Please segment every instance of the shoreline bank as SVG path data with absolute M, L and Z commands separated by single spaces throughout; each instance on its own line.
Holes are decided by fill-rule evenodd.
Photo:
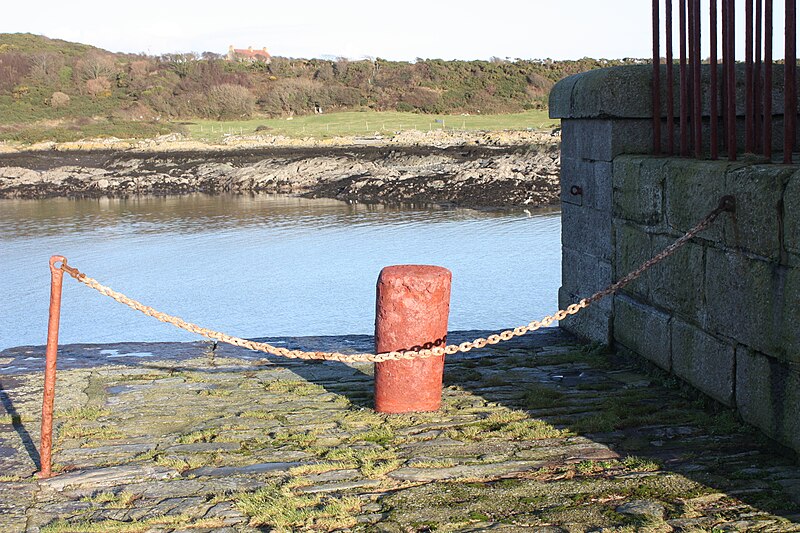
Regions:
M 275 138 L 231 138 L 223 145 L 206 145 L 173 137 L 143 141 L 134 146 L 124 141 L 114 141 L 55 144 L 3 150 L 0 154 L 0 198 L 97 197 L 121 197 L 145 194 L 223 193 L 288 193 L 314 198 L 329 198 L 357 202 L 442 204 L 469 207 L 543 207 L 557 204 L 559 196 L 559 137 L 548 132 L 447 133 L 436 131 L 401 133 L 390 139 L 341 138 L 322 140 Z

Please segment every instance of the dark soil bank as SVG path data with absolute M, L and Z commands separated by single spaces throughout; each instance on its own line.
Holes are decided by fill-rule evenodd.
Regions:
M 433 203 L 475 207 L 533 207 L 557 204 L 559 194 L 559 146 L 555 143 L 546 145 L 505 147 L 461 146 L 442 148 L 427 146 L 392 146 L 280 147 L 225 151 L 141 152 L 111 150 L 84 152 L 37 151 L 0 154 L 0 198 L 18 198 L 126 196 L 141 194 L 177 194 L 193 192 L 288 193 L 353 201 L 396 203 Z

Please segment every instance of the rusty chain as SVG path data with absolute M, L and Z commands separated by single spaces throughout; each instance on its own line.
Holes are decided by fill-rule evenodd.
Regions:
M 252 350 L 294 359 L 339 361 L 348 363 L 357 362 L 381 362 L 395 360 L 407 360 L 455 354 L 481 348 L 514 338 L 550 325 L 554 322 L 576 314 L 590 305 L 620 290 L 635 280 L 648 270 L 674 253 L 697 235 L 708 228 L 721 213 L 735 211 L 735 199 L 730 196 L 725 196 L 720 201 L 719 205 L 694 227 L 661 252 L 621 279 L 604 289 L 538 321 L 533 321 L 527 324 L 468 342 L 440 347 L 424 348 L 417 350 L 395 351 L 377 354 L 368 353 L 348 354 L 333 352 L 291 350 L 260 342 L 239 338 L 193 324 L 178 317 L 163 313 L 128 297 L 102 284 L 63 262 L 59 268 L 78 281 L 119 302 L 135 310 L 160 321 L 213 340 Z

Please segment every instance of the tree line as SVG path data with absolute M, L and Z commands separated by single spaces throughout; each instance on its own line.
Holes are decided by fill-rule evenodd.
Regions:
M 236 62 L 211 52 L 153 56 L 110 53 L 94 47 L 23 34 L 0 34 L 0 109 L 7 109 L 6 121 L 104 115 L 122 120 L 143 121 L 207 118 L 221 120 L 244 118 L 257 114 L 275 117 L 344 110 L 370 109 L 442 114 L 462 113 L 481 114 L 508 113 L 546 107 L 547 96 L 554 83 L 566 76 L 599 67 L 638 62 L 632 59 L 610 60 L 584 58 L 570 61 L 528 60 L 448 61 L 436 59 L 418 59 L 412 62 L 389 61 L 380 58 L 323 60 L 275 57 L 269 62 Z

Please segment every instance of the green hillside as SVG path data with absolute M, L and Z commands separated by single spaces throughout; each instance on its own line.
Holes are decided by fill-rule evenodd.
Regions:
M 224 121 L 288 117 L 347 111 L 397 112 L 439 116 L 515 114 L 546 110 L 547 96 L 554 83 L 568 75 L 595 68 L 628 63 L 636 60 L 598 60 L 586 58 L 574 61 L 531 60 L 449 61 L 430 59 L 402 62 L 379 59 L 329 60 L 273 57 L 271 62 L 234 62 L 212 52 L 155 56 L 115 54 L 96 47 L 28 34 L 0 34 L 0 140 L 31 142 L 42 140 L 70 140 L 88 136 L 145 137 L 181 128 L 179 122 L 203 120 Z
M 27 33 L 0 33 L 0 54 L 13 53 L 31 54 L 52 53 L 57 53 L 69 58 L 77 58 L 94 51 L 108 53 L 104 50 L 88 45 L 57 39 L 51 39 L 44 36 Z

